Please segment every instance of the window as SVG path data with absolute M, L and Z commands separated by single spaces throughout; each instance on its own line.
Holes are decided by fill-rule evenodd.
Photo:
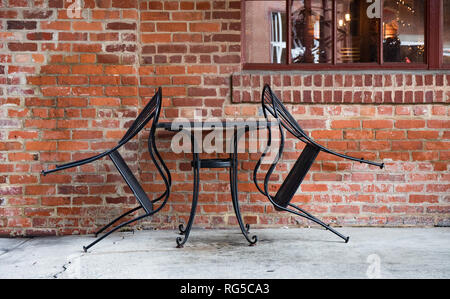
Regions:
M 450 0 L 299 0 L 275 1 L 253 0 L 243 0 L 243 45 L 244 69 L 352 69 L 356 68 L 379 69 L 436 69 L 450 67 Z
M 443 3 L 443 56 L 443 62 L 444 64 L 449 66 L 450 64 L 450 0 L 444 0 Z

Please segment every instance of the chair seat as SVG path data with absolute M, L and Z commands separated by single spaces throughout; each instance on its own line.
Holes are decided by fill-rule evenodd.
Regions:
M 120 173 L 130 188 L 141 205 L 147 213 L 153 212 L 153 205 L 143 189 L 130 169 L 125 162 L 123 158 L 117 150 L 109 154 L 109 156 Z
M 290 202 L 301 184 L 303 180 L 317 156 L 320 151 L 320 149 L 310 144 L 307 144 L 286 178 L 276 194 L 274 198 L 274 202 L 283 207 L 287 207 Z M 277 209 L 275 206 L 276 210 L 281 210 Z

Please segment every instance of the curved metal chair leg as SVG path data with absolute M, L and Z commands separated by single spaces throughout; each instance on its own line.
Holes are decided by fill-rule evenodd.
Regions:
M 154 213 L 149 213 L 130 220 L 123 223 L 113 228 L 113 229 L 94 241 L 87 246 L 83 246 L 83 249 L 85 252 L 94 245 L 102 240 L 108 236 L 115 231 L 131 223 L 139 220 L 152 215 Z
M 178 228 L 179 228 L 180 233 L 178 234 L 183 235 L 184 235 L 186 231 L 186 229 L 184 229 L 184 225 L 182 224 L 180 224 Z
M 242 233 L 246 239 L 249 243 L 249 246 L 253 246 L 257 243 L 258 239 L 256 235 L 253 235 L 250 239 L 249 234 L 250 225 L 246 223 L 245 227 L 240 211 L 238 198 L 237 175 L 237 143 L 235 135 L 234 144 L 234 150 L 231 155 L 232 161 L 232 165 L 230 169 L 230 183 L 232 199 L 233 206 L 236 216 L 239 225 Z
M 187 240 L 189 236 L 195 216 L 198 199 L 199 189 L 199 159 L 198 154 L 194 152 L 193 155 L 194 167 L 193 165 L 194 171 L 194 177 L 193 196 L 190 217 L 188 221 L 187 225 L 185 229 L 183 229 L 183 224 L 180 224 L 179 228 L 181 233 L 184 235 L 184 238 L 178 237 L 176 238 L 177 248 L 183 248 L 183 247 Z
M 310 214 L 298 207 L 292 204 L 288 205 L 291 206 L 302 212 L 304 214 L 301 214 L 298 212 L 285 208 L 283 210 L 305 218 L 316 223 L 320 225 L 326 229 L 332 232 L 341 238 L 346 242 L 344 243 L 348 243 L 350 237 L 349 236 L 345 236 L 340 233 L 334 229 L 329 225 L 323 222 L 314 216 Z
M 307 215 L 310 217 L 316 218 L 316 217 L 306 211 L 295 205 L 291 203 L 289 203 L 289 207 L 290 206 Z
M 140 206 L 135 208 L 131 210 L 130 210 L 116 218 L 106 225 L 99 230 L 95 233 L 95 237 L 96 237 L 101 233 L 112 225 L 119 220 L 128 215 L 142 208 L 142 206 Z

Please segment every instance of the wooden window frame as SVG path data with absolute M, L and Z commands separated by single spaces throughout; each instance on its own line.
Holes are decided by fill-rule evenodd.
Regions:
M 443 64 L 443 0 L 426 0 L 425 11 L 425 44 L 426 50 L 425 63 L 383 63 L 382 30 L 382 21 L 379 22 L 380 30 L 380 44 L 379 49 L 378 62 L 370 63 L 335 63 L 334 54 L 332 63 L 326 63 L 318 64 L 310 63 L 292 64 L 290 52 L 292 44 L 291 39 L 292 24 L 289 20 L 291 14 L 290 9 L 292 0 L 286 0 L 287 25 L 286 50 L 286 63 L 282 64 L 264 63 L 247 63 L 245 60 L 246 55 L 245 38 L 245 2 L 260 1 L 262 0 L 241 0 L 241 62 L 244 70 L 303 70 L 310 71 L 319 70 L 323 71 L 328 70 L 450 70 L 450 64 Z M 333 19 L 333 43 L 334 51 L 336 51 L 336 44 L 335 40 L 336 32 L 336 0 L 331 0 L 334 8 Z M 383 17 L 381 14 L 381 21 Z
M 436 53 L 438 54 L 441 60 L 438 62 L 440 66 L 439 69 L 443 69 L 450 70 L 450 63 L 445 64 L 444 62 L 443 64 L 443 41 L 444 23 L 444 13 L 443 0 L 438 2 L 440 2 L 440 3 L 434 5 L 440 5 L 439 10 L 440 8 L 440 13 L 441 13 L 439 17 L 440 19 L 438 25 L 441 31 L 440 30 L 440 35 L 438 36 L 440 45 L 439 50 L 442 52 Z

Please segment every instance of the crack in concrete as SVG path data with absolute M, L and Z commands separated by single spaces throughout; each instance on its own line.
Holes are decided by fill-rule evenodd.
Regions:
M 76 256 L 74 256 L 72 255 L 68 257 L 68 259 L 66 263 L 62 265 L 63 270 L 56 273 L 57 274 L 52 275 L 52 278 L 56 279 L 60 278 L 57 276 L 59 276 L 68 270 L 68 269 L 74 260 L 78 259 L 82 259 L 80 258 L 86 254 L 84 253 L 81 254 Z M 71 257 L 73 258 L 70 258 Z
M 81 253 L 80 255 L 72 256 L 74 255 L 69 256 L 67 262 L 61 266 L 64 269 L 52 275 L 52 278 L 57 279 L 59 278 L 59 276 L 66 272 L 72 264 L 76 259 L 80 259 L 85 255 L 89 253 Z M 116 243 L 121 241 L 125 239 L 126 235 L 124 235 L 118 240 L 113 242 L 113 245 L 116 245 Z M 131 230 L 132 234 L 134 235 L 134 230 Z

